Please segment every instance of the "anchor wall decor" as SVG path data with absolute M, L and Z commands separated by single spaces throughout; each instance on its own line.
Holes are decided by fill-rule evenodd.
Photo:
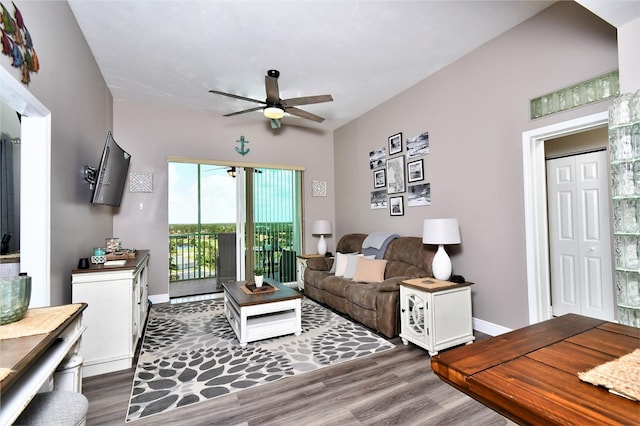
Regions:
M 249 143 L 248 139 L 247 141 L 244 136 L 240 136 L 240 140 L 235 141 L 240 144 L 240 147 L 236 147 L 235 149 L 240 155 L 244 156 L 250 152 L 250 150 L 248 147 L 245 151 L 245 144 Z

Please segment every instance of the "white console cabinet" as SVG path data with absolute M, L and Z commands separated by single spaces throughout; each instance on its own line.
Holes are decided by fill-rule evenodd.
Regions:
M 426 349 L 430 356 L 436 355 L 439 350 L 462 344 L 472 343 L 475 338 L 473 335 L 470 282 L 460 284 L 428 278 L 419 278 L 403 281 L 400 286 L 401 332 L 400 337 L 405 345 L 411 342 Z
M 84 319 L 87 329 L 83 336 L 80 354 L 84 357 L 83 376 L 87 377 L 124 369 L 131 368 L 138 341 L 142 334 L 148 311 L 148 270 L 149 250 L 139 250 L 135 259 L 130 259 L 122 266 L 91 265 L 89 269 L 80 269 L 72 271 L 72 297 L 73 303 L 83 302 L 89 304 L 84 313 Z

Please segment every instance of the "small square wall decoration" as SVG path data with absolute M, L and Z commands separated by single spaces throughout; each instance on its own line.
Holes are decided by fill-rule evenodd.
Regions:
M 130 172 L 129 179 L 129 192 L 144 192 L 149 193 L 153 192 L 153 174 L 149 172 Z
M 313 182 L 312 180 L 312 196 L 315 197 L 326 197 L 326 181 L 318 181 L 314 180 Z

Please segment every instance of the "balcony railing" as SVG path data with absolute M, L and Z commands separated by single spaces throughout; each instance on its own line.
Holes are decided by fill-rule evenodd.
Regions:
M 169 270 L 170 278 L 170 282 L 188 280 L 210 278 L 216 277 L 216 261 L 218 257 L 218 247 L 217 234 L 211 233 L 190 233 L 186 234 L 173 234 L 169 235 L 170 258 L 170 266 Z
M 224 235 L 229 236 L 233 234 L 201 233 L 169 234 L 170 263 L 169 272 L 169 282 L 175 282 L 189 280 L 217 278 L 228 278 L 229 272 L 228 270 L 231 266 L 232 275 L 235 276 L 235 238 L 231 238 L 232 244 L 228 238 L 220 238 Z M 284 282 L 296 281 L 295 251 L 288 248 L 284 249 L 263 244 L 256 243 L 254 251 L 254 264 L 263 266 L 266 276 Z M 258 234 L 256 240 L 263 241 L 264 235 Z M 225 277 L 220 276 L 221 268 L 224 268 Z M 229 251 L 233 252 L 231 260 L 229 258 Z M 287 235 L 289 242 L 291 237 Z M 230 261 L 232 265 L 227 265 Z

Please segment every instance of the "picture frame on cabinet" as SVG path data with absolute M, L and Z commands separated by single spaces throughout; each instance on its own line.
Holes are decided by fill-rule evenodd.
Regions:
M 400 132 L 388 137 L 389 153 L 389 155 L 392 155 L 401 152 L 403 148 L 402 145 L 402 132 Z
M 396 196 L 394 197 L 389 197 L 390 216 L 402 216 L 404 215 L 404 211 L 403 196 Z
M 424 170 L 423 159 L 412 161 L 407 163 L 407 178 L 409 183 L 419 181 L 424 179 Z
M 374 188 L 384 188 L 386 185 L 386 171 L 385 169 L 381 169 L 373 172 L 374 186 Z

